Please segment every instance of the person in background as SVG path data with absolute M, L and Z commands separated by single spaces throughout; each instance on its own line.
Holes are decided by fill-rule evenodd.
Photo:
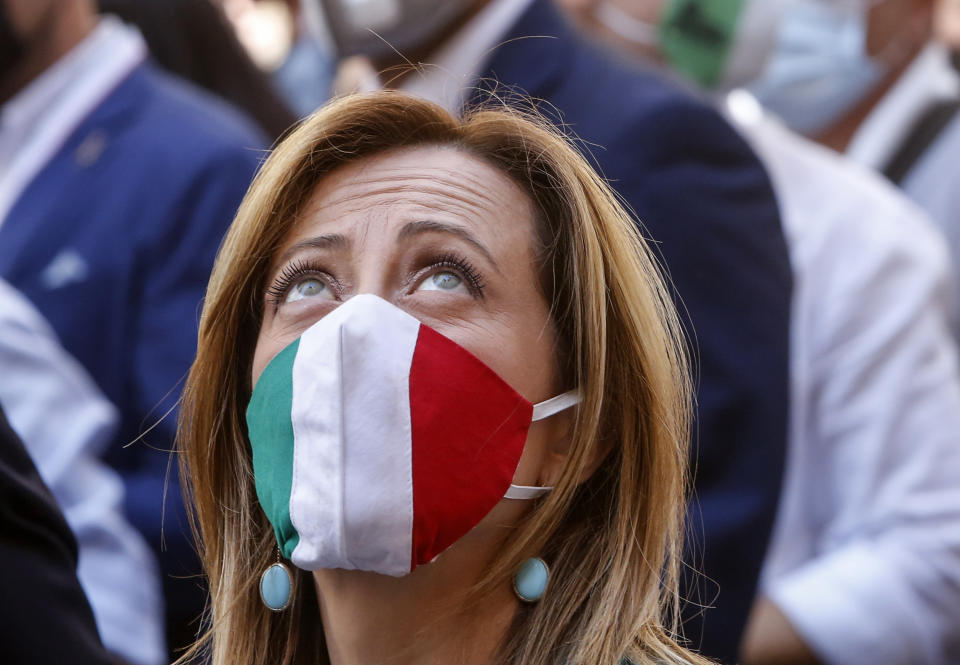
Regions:
M 262 130 L 274 140 L 279 139 L 298 119 L 274 88 L 269 77 L 256 66 L 242 46 L 219 5 L 207 0 L 97 0 L 100 11 L 118 16 L 138 29 L 144 37 L 152 57 L 165 69 L 218 96 L 243 111 L 260 126 Z
M 293 31 L 291 48 L 282 63 L 272 74 L 274 84 L 299 117 L 305 117 L 327 102 L 332 95 L 337 62 L 330 43 L 330 37 L 323 23 L 319 6 L 314 0 L 284 0 L 293 19 L 292 26 Z
M 120 424 L 103 457 L 124 479 L 126 517 L 141 531 L 158 557 L 163 577 L 170 648 L 193 642 L 195 627 L 190 625 L 203 608 L 204 590 L 189 576 L 199 571 L 175 471 L 168 471 L 179 386 L 194 355 L 198 309 L 219 242 L 261 160 L 266 140 L 248 119 L 215 98 L 162 72 L 150 61 L 141 35 L 114 17 L 98 18 L 92 0 L 0 0 L 0 211 L 0 275 L 27 297 L 53 329 L 65 350 L 77 359 L 120 413 Z
M 118 475 L 97 458 L 111 438 L 120 418 L 115 408 L 101 394 L 83 368 L 62 349 L 53 332 L 27 300 L 0 279 L 0 398 L 11 424 L 35 462 L 46 485 L 50 488 L 77 540 L 79 552 L 78 578 L 89 600 L 104 645 L 126 662 L 138 665 L 158 665 L 167 661 L 160 581 L 155 559 L 140 534 L 127 522 L 123 514 L 123 485 Z
M 743 652 L 744 665 L 823 663 L 834 665 L 946 665 L 960 661 L 960 617 L 948 608 L 960 607 L 960 370 L 949 324 L 951 272 L 946 244 L 925 214 L 877 174 L 784 128 L 742 90 L 727 92 L 727 86 L 749 83 L 763 68 L 764 50 L 759 48 L 777 23 L 779 7 L 767 0 L 728 3 L 722 7 L 705 0 L 561 0 L 592 34 L 645 61 L 653 61 L 712 93 L 768 166 L 781 205 L 795 276 L 791 348 L 791 429 L 787 476 L 773 539 Z M 736 65 L 735 54 L 748 50 L 760 59 L 749 68 Z
M 706 655 L 733 661 L 752 602 L 779 495 L 787 435 L 788 342 L 791 274 L 776 201 L 766 173 L 749 146 L 717 112 L 647 71 L 623 65 L 581 39 L 549 0 L 447 1 L 440 11 L 435 3 L 408 0 L 392 4 L 396 12 L 356 12 L 354 2 L 325 1 L 325 18 L 340 56 L 367 55 L 384 74 L 367 87 L 386 84 L 435 101 L 452 111 L 493 94 L 509 99 L 513 89 L 544 101 L 540 109 L 572 129 L 592 150 L 598 166 L 642 222 L 662 257 L 698 360 L 697 436 L 693 462 L 696 499 L 690 506 L 688 561 L 706 576 L 688 579 L 683 595 L 695 601 L 688 604 L 687 637 Z
M 762 76 L 749 87 L 759 101 L 793 128 L 871 168 L 882 172 L 928 212 L 945 235 L 955 263 L 960 262 L 960 194 L 953 184 L 956 154 L 960 153 L 960 78 L 949 42 L 952 22 L 960 9 L 953 0 L 790 0 L 780 23 L 775 52 Z M 960 300 L 954 300 L 953 329 L 960 339 Z M 934 16 L 940 38 L 933 38 Z M 960 299 L 960 282 L 954 289 Z
M 4 662 L 13 665 L 44 663 L 69 663 L 73 665 L 116 665 L 116 659 L 107 652 L 100 641 L 92 612 L 76 575 L 77 547 L 71 531 L 23 445 L 9 424 L 0 406 L 0 534 L 0 586 L 4 593 L 4 602 L 0 604 L 0 649 Z

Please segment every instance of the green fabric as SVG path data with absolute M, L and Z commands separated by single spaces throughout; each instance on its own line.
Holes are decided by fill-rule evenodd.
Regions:
M 264 370 L 255 387 L 246 411 L 248 434 L 251 446 L 255 485 L 258 498 L 268 519 L 273 526 L 279 547 L 286 558 L 290 558 L 299 541 L 299 537 L 291 522 L 289 508 L 293 471 L 294 435 L 291 418 L 293 390 L 292 380 L 293 366 L 299 346 L 299 338 L 277 355 Z
M 727 64 L 727 60 L 737 29 L 737 23 L 747 0 L 672 0 L 663 10 L 660 28 L 660 47 L 666 58 L 676 70 L 704 86 L 711 87 L 720 81 Z

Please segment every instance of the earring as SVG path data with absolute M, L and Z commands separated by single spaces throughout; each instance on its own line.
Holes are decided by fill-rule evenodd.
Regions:
M 549 569 L 547 565 L 541 558 L 531 557 L 522 563 L 515 575 L 513 583 L 514 592 L 521 601 L 528 603 L 537 602 L 545 592 L 549 578 Z
M 284 610 L 289 606 L 292 597 L 293 585 L 293 577 L 289 568 L 284 564 L 280 562 L 280 553 L 278 548 L 277 553 L 277 561 L 266 568 L 260 578 L 259 589 L 262 602 L 271 610 L 277 612 Z

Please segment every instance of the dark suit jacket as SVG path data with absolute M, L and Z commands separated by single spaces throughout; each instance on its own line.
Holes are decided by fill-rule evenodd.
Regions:
M 76 665 L 101 665 L 111 662 L 100 641 L 92 612 L 76 575 L 77 547 L 72 533 L 20 440 L 12 430 L 0 408 L 0 587 L 3 591 L 3 599 L 0 603 L 0 661 L 12 665 L 42 663 L 70 663 Z
M 182 381 L 194 357 L 200 306 L 217 248 L 259 164 L 267 142 L 248 120 L 219 101 L 165 74 L 148 62 L 135 69 L 81 124 L 22 194 L 0 228 L 0 274 L 23 293 L 53 326 L 64 347 L 79 360 L 122 414 L 118 437 L 104 457 L 125 479 L 127 517 L 145 536 L 159 556 L 168 603 L 168 627 L 175 630 L 182 621 L 177 612 L 193 617 L 201 611 L 204 597 L 195 580 L 182 580 L 185 574 L 200 572 L 189 538 L 175 464 L 168 470 L 176 423 L 174 408 Z M 159 424 L 141 442 L 125 447 L 159 419 Z M 161 515 L 165 545 L 161 550 Z
M 674 284 L 677 301 L 692 333 L 698 368 L 697 448 L 694 462 L 696 499 L 690 507 L 690 559 L 712 580 L 684 590 L 689 597 L 717 608 L 686 624 L 687 636 L 708 655 L 732 662 L 755 590 L 779 495 L 785 454 L 788 399 L 788 342 L 791 272 L 776 201 L 763 166 L 740 137 L 714 110 L 652 74 L 618 62 L 575 35 L 548 0 L 535 0 L 494 52 L 484 71 L 486 88 L 495 80 L 548 102 L 541 110 L 565 123 L 589 145 L 600 170 L 627 201 L 654 240 Z

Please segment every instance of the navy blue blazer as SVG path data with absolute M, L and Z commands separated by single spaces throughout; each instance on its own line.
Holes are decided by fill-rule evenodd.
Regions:
M 709 656 L 733 662 L 755 590 L 779 495 L 786 448 L 788 396 L 788 334 L 792 278 L 776 200 L 762 165 L 737 133 L 713 109 L 651 73 L 620 62 L 577 36 L 548 0 L 535 0 L 494 52 L 484 71 L 481 88 L 510 86 L 542 100 L 541 111 L 562 122 L 587 143 L 600 170 L 635 211 L 658 250 L 674 285 L 676 298 L 692 336 L 698 372 L 696 450 L 693 464 L 696 499 L 690 507 L 689 560 L 711 579 L 683 589 L 692 600 L 716 607 L 684 626 L 688 637 Z
M 82 123 L 18 199 L 0 230 L 0 274 L 29 298 L 53 326 L 65 348 L 84 365 L 110 400 L 120 409 L 122 420 L 118 435 L 105 457 L 125 478 L 128 516 L 154 546 L 169 584 L 169 573 L 196 570 L 174 463 L 165 484 L 176 423 L 173 408 L 194 355 L 201 302 L 217 248 L 263 156 L 266 140 L 254 126 L 237 112 L 146 62 L 135 69 Z M 165 551 L 160 552 L 162 500 L 167 486 L 164 522 Z M 126 447 L 154 423 L 143 439 Z

